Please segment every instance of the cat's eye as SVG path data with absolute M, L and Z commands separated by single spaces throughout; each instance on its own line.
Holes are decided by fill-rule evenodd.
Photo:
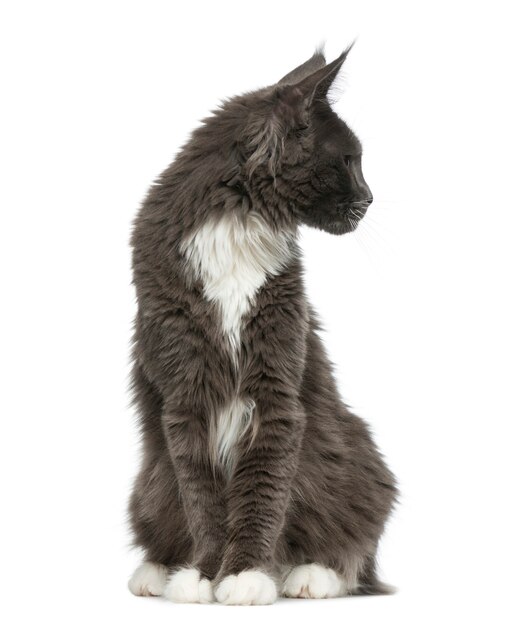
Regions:
M 344 155 L 343 158 L 344 162 L 347 167 L 350 165 L 351 159 L 352 158 L 351 155 Z

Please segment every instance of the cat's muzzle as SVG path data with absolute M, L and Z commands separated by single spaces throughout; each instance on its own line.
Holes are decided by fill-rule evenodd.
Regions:
M 343 219 L 351 225 L 351 230 L 355 229 L 358 223 L 364 216 L 368 208 L 374 199 L 372 197 L 364 200 L 348 202 L 350 201 L 338 203 L 337 208 L 337 212 Z

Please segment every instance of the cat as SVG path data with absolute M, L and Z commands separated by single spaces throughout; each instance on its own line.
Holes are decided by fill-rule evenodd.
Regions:
M 376 549 L 397 495 L 395 480 L 374 444 L 366 424 L 344 405 L 336 388 L 332 368 L 318 334 L 319 322 L 305 295 L 297 233 L 302 224 L 340 235 L 354 230 L 373 199 L 362 173 L 360 141 L 329 105 L 329 91 L 351 48 L 328 65 L 321 50 L 281 79 L 277 84 L 228 100 L 197 128 L 171 165 L 152 186 L 135 221 L 132 239 L 134 280 L 138 303 L 134 342 L 133 391 L 141 426 L 143 457 L 129 505 L 130 519 L 136 545 L 143 549 L 145 557 L 128 584 L 135 595 L 160 595 L 177 602 L 219 602 L 225 604 L 271 604 L 280 594 L 289 597 L 326 598 L 356 593 L 387 593 L 387 588 L 376 576 Z

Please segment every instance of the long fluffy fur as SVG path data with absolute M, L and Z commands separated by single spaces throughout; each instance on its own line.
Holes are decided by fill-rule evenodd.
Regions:
M 305 294 L 296 229 L 303 223 L 339 234 L 352 230 L 372 200 L 361 171 L 361 148 L 354 134 L 328 107 L 327 92 L 347 53 L 327 66 L 320 52 L 272 86 L 230 100 L 193 133 L 192 138 L 151 189 L 137 217 L 132 238 L 134 279 L 138 300 L 135 336 L 133 385 L 143 439 L 143 460 L 130 503 L 130 516 L 136 543 L 152 565 L 142 568 L 132 588 L 157 593 L 158 571 L 173 570 L 166 595 L 178 601 L 208 601 L 208 580 L 214 580 L 216 597 L 224 602 L 264 603 L 274 601 L 275 578 L 291 596 L 292 588 L 317 598 L 344 593 L 382 591 L 375 569 L 375 552 L 396 495 L 395 482 L 376 448 L 366 425 L 343 404 L 318 333 L 318 322 Z M 142 578 L 148 571 L 155 575 L 152 588 Z M 247 578 L 254 590 L 243 593 Z

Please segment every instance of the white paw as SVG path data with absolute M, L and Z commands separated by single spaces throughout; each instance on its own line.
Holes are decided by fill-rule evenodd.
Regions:
M 128 583 L 129 590 L 135 595 L 140 596 L 158 596 L 162 595 L 167 580 L 168 572 L 168 568 L 162 564 L 158 564 L 153 562 L 145 561 L 135 571 Z
M 285 580 L 283 586 L 282 595 L 295 598 L 317 598 L 315 599 L 336 597 L 346 594 L 348 586 L 338 574 L 333 570 L 317 564 L 308 564 L 294 567 Z
M 211 584 L 209 580 L 201 577 L 199 570 L 192 568 L 183 568 L 173 573 L 166 584 L 163 595 L 169 600 L 180 603 L 209 603 L 213 601 L 213 596 Z
M 232 575 L 228 576 L 221 581 L 215 590 L 216 599 L 222 604 L 235 605 L 265 605 L 274 603 L 277 597 L 277 590 L 274 581 L 266 574 L 260 571 L 254 570 L 248 570 L 236 575 Z

